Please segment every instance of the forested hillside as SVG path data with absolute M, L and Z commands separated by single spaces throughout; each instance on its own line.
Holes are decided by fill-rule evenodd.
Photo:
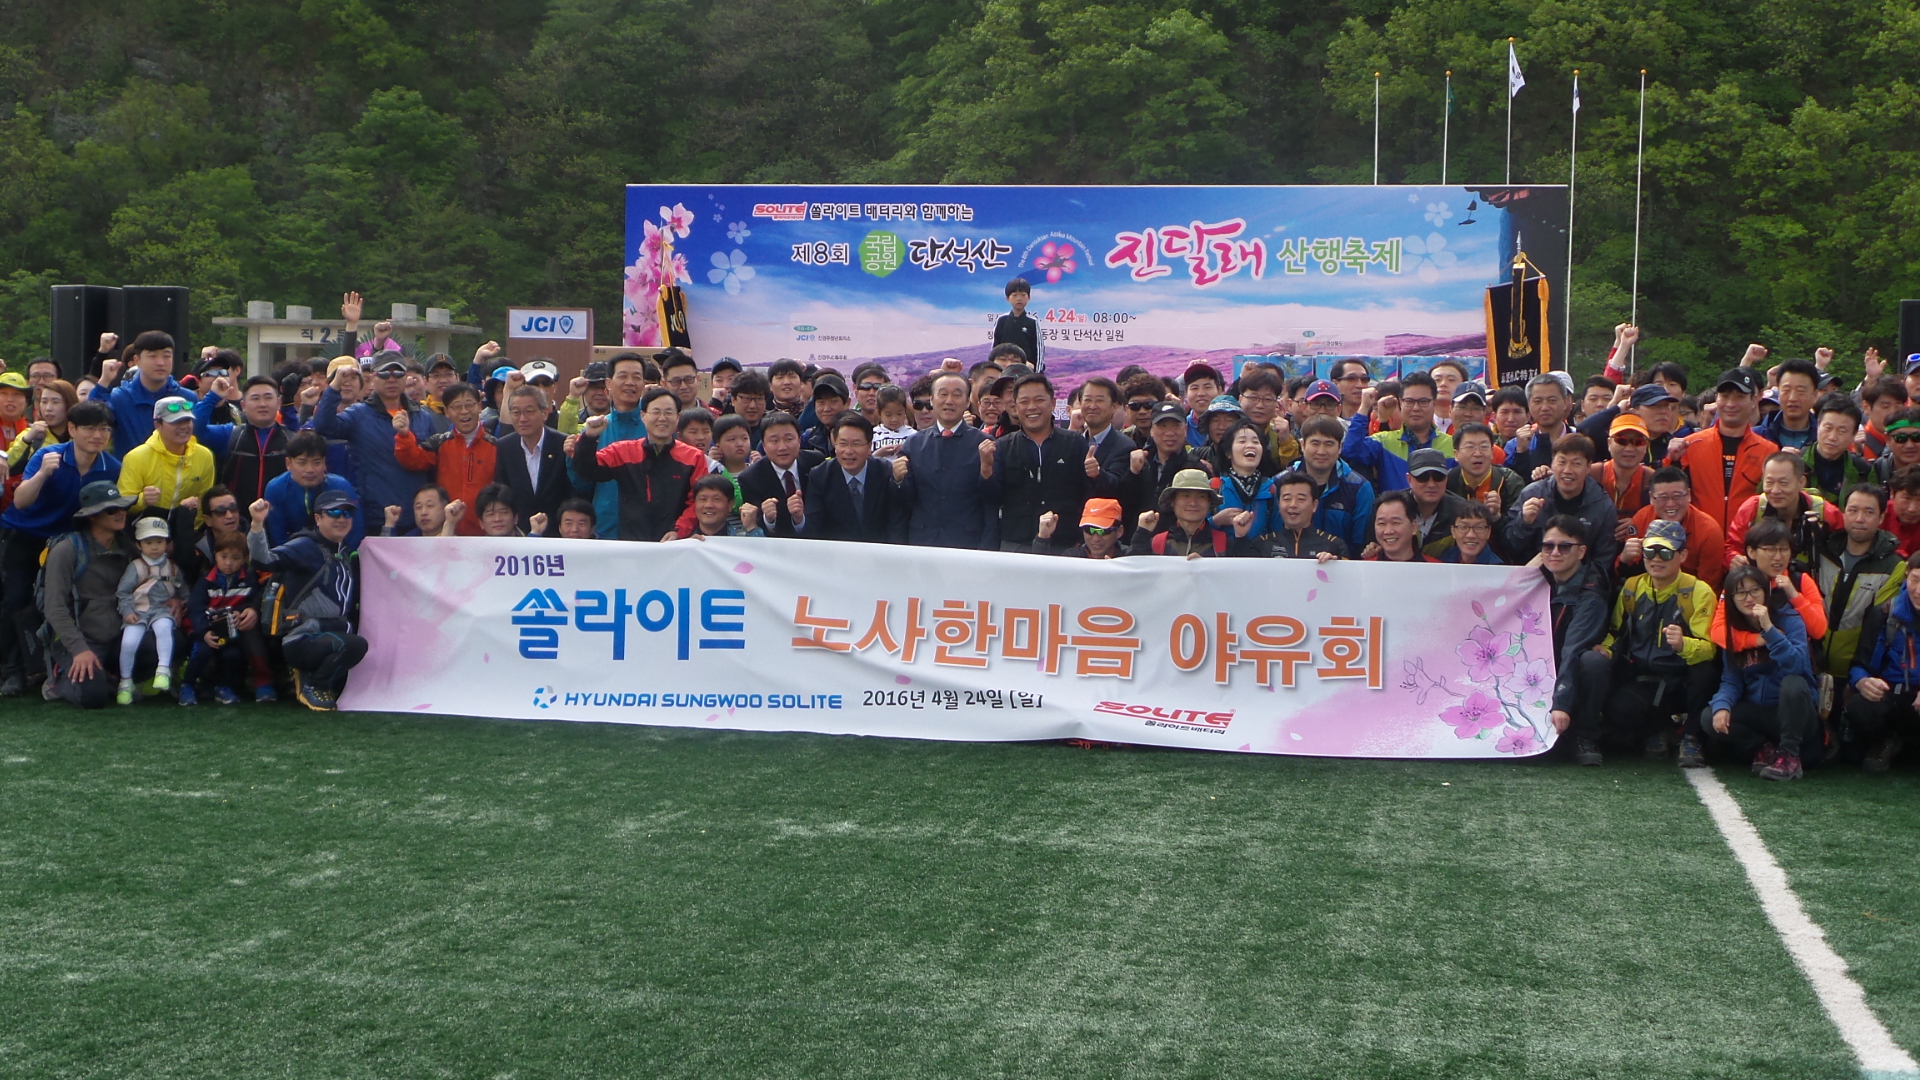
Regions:
M 497 332 L 507 302 L 594 305 L 604 326 L 618 326 L 621 184 L 664 180 L 1123 183 L 1364 183 L 1372 174 L 1373 71 L 1383 71 L 1382 182 L 1438 180 L 1444 70 L 1455 72 L 1450 180 L 1498 180 L 1504 157 L 1506 37 L 1514 34 L 1529 84 L 1515 106 L 1515 180 L 1565 182 L 1572 68 L 1582 70 L 1576 355 L 1590 357 L 1628 306 L 1637 73 L 1648 68 L 1647 207 L 1641 291 L 1649 354 L 1719 368 L 1754 338 L 1785 354 L 1892 344 L 1894 300 L 1920 294 L 1918 181 L 1920 10 L 1903 0 L 1409 0 L 1128 0 L 869 0 L 409 0 L 128 0 L 0 0 L 0 356 L 44 352 L 48 285 L 65 282 L 190 284 L 198 330 L 252 298 L 330 307 L 351 286 L 378 312 L 393 300 L 440 304 Z

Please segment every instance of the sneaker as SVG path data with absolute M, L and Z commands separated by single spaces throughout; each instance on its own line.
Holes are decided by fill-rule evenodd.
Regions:
M 215 687 L 214 696 L 217 703 L 224 706 L 236 704 L 240 701 L 238 695 L 229 687 L 223 685 Z
M 1900 752 L 1903 747 L 1902 739 L 1889 737 L 1878 742 L 1863 761 L 1861 766 L 1865 772 L 1879 773 L 1888 771 L 1892 761 Z
M 1679 750 L 1679 766 L 1686 769 L 1702 768 L 1706 767 L 1702 745 L 1697 736 L 1687 735 L 1681 739 Z
M 277 703 L 278 697 L 272 685 L 262 685 L 255 688 L 254 699 L 258 703 Z
M 1583 737 L 1575 739 L 1574 748 L 1574 758 L 1579 765 L 1588 767 L 1601 765 L 1603 761 L 1603 756 L 1595 740 Z
M 183 681 L 176 691 L 177 700 L 181 706 L 197 706 L 197 694 L 192 684 Z
M 1671 747 L 1668 734 L 1664 732 L 1646 737 L 1643 746 L 1644 757 L 1649 760 L 1662 760 L 1669 754 Z
M 25 691 L 25 682 L 21 675 L 16 673 L 7 675 L 4 679 L 0 679 L 0 698 L 21 696 Z
M 313 685 L 296 672 L 295 677 L 295 696 L 302 704 L 315 711 L 333 711 L 336 707 L 331 695 Z
M 132 679 L 120 679 L 116 696 L 116 703 L 123 706 L 130 705 L 134 702 L 135 694 L 135 686 Z
M 1771 742 L 1761 744 L 1750 766 L 1751 775 L 1758 777 L 1771 766 L 1777 754 L 1776 748 Z
M 57 678 L 50 676 L 43 681 L 41 691 L 44 702 L 56 702 L 60 700 L 57 690 Z
M 1759 775 L 1763 780 L 1786 781 L 1802 779 L 1804 775 L 1802 763 L 1798 755 L 1781 752 L 1775 755 L 1774 759 Z
M 171 689 L 171 673 L 165 669 L 157 669 L 153 677 L 152 684 L 153 690 L 157 693 L 163 693 Z

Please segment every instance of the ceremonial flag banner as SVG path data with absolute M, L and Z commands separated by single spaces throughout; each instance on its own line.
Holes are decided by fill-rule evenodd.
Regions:
M 1538 570 L 1500 567 L 1149 557 L 1100 562 L 1045 556 L 749 538 L 647 544 L 529 539 L 369 538 L 362 548 L 362 626 L 371 647 L 340 700 L 343 709 L 982 741 L 1076 738 L 1216 750 L 1321 756 L 1483 758 L 1539 754 L 1556 738 L 1548 716 L 1555 677 L 1547 585 Z

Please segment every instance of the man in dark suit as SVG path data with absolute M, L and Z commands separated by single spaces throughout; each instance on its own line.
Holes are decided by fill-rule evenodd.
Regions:
M 894 459 L 893 477 L 909 508 L 908 541 L 912 545 L 987 550 L 999 548 L 998 506 L 987 497 L 993 471 L 991 438 L 962 420 L 971 395 L 967 380 L 956 373 L 938 376 L 931 393 L 935 424 L 919 431 L 902 444 Z
M 565 436 L 546 425 L 550 409 L 544 392 L 536 386 L 521 386 L 512 392 L 506 406 L 513 431 L 496 438 L 495 482 L 508 485 L 513 490 L 513 503 L 521 530 L 528 530 L 534 514 L 545 514 L 550 522 L 558 522 L 560 503 L 576 495 L 566 469 Z
M 737 477 L 743 501 L 761 507 L 763 528 L 769 536 L 792 538 L 800 536 L 805 523 L 805 490 L 808 475 L 826 459 L 820 452 L 803 449 L 797 418 L 790 414 L 777 411 L 766 414 L 760 428 L 762 459 L 747 468 Z
M 906 537 L 906 504 L 892 483 L 890 468 L 871 457 L 873 427 L 858 411 L 849 410 L 838 415 L 830 431 L 834 456 L 810 472 L 805 492 L 806 518 L 802 535 L 811 538 L 879 543 L 901 543 Z

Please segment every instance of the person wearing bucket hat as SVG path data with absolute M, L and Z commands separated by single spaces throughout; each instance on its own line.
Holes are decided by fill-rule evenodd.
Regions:
M 194 433 L 194 403 L 176 396 L 157 401 L 152 408 L 154 429 L 146 441 L 126 456 L 117 483 L 122 490 L 136 494 L 134 512 L 156 509 L 172 510 L 188 498 L 199 499 L 216 483 L 216 468 L 212 451 L 200 444 Z M 196 514 L 196 525 L 203 519 Z
M 1229 526 L 1216 526 L 1209 520 L 1222 498 L 1203 470 L 1190 469 L 1179 472 L 1160 495 L 1159 509 L 1142 512 L 1132 542 L 1127 552 L 1128 556 L 1171 555 L 1192 558 L 1227 557 L 1257 557 L 1264 554 L 1249 534 L 1255 515 L 1251 510 L 1241 510 Z
M 1119 501 L 1109 498 L 1095 498 L 1087 501 L 1080 514 L 1081 543 L 1067 548 L 1056 547 L 1048 543 L 1054 536 L 1059 524 L 1059 515 L 1049 511 L 1040 517 L 1035 550 L 1041 553 L 1077 558 L 1101 560 L 1112 559 L 1120 554 L 1122 509 Z
M 412 527 L 413 495 L 432 478 L 432 471 L 406 468 L 396 457 L 394 415 L 404 415 L 406 428 L 421 442 L 452 426 L 444 417 L 413 404 L 402 392 L 406 366 L 398 354 L 388 352 L 375 357 L 372 380 L 373 392 L 364 400 L 343 408 L 338 382 L 331 383 L 321 397 L 313 419 L 313 428 L 329 439 L 345 439 L 357 477 L 349 477 L 373 507 L 400 506 L 401 512 L 400 533 Z
M 1682 523 L 1661 518 L 1650 523 L 1642 542 L 1645 571 L 1627 580 L 1614 600 L 1607 637 L 1581 663 L 1594 668 L 1583 676 L 1583 686 L 1604 696 L 1604 710 L 1575 714 L 1577 722 L 1569 731 L 1576 738 L 1641 748 L 1648 759 L 1664 760 L 1677 736 L 1681 741 L 1681 765 L 1698 760 L 1700 749 L 1698 719 L 1720 680 L 1717 650 L 1710 639 L 1710 627 L 1717 598 L 1712 587 L 1682 570 L 1688 535 Z
M 44 573 L 45 620 L 49 637 L 47 680 L 42 693 L 49 700 L 63 700 L 84 708 L 98 708 L 113 702 L 119 678 L 114 666 L 123 621 L 117 595 L 120 579 L 137 553 L 124 532 L 128 508 L 134 501 L 109 481 L 97 480 L 82 487 L 74 517 L 76 530 L 48 545 Z
M 359 503 L 346 491 L 324 490 L 313 500 L 310 525 L 279 546 L 271 546 L 265 525 L 273 507 L 263 499 L 248 507 L 251 525 L 246 538 L 252 566 L 280 576 L 280 596 L 284 597 L 282 651 L 294 674 L 295 696 L 312 710 L 331 711 L 352 667 L 364 658 L 369 645 L 355 632 L 359 613 L 360 563 L 355 554 L 342 546 L 358 515 Z
M 1752 368 L 1736 367 L 1723 373 L 1716 385 L 1717 408 L 1713 426 L 1672 442 L 1666 460 L 1685 469 L 1690 474 L 1693 502 L 1723 528 L 1745 499 L 1760 492 L 1765 459 L 1779 449 L 1777 445 L 1754 430 L 1758 397 L 1764 383 Z
M 1186 411 L 1177 401 L 1162 401 L 1153 407 L 1145 424 L 1147 441 L 1129 454 L 1128 472 L 1122 479 L 1122 503 L 1124 513 L 1135 516 L 1123 519 L 1123 527 L 1131 538 L 1138 512 L 1156 508 L 1162 493 L 1180 471 L 1206 468 L 1200 454 L 1187 444 L 1188 420 Z

